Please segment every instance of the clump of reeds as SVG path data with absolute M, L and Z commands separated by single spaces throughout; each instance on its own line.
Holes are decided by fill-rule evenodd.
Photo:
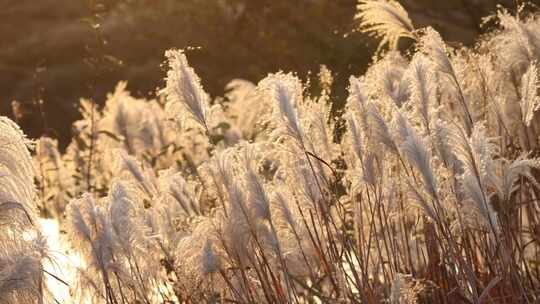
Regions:
M 121 83 L 101 110 L 81 101 L 82 120 L 75 123 L 76 134 L 66 153 L 61 155 L 51 139 L 41 139 L 36 157 L 43 212 L 61 218 L 73 251 L 79 253 L 86 266 L 78 271 L 77 297 L 99 303 L 319 303 L 535 303 L 540 286 L 539 157 L 539 98 L 540 22 L 537 14 L 514 16 L 503 10 L 497 13 L 498 27 L 478 41 L 474 48 L 451 48 L 433 27 L 415 29 L 405 10 L 395 1 L 359 1 L 357 16 L 361 29 L 382 37 L 381 54 L 363 75 L 351 76 L 345 111 L 332 111 L 332 71 L 321 68 L 320 92 L 315 92 L 294 73 L 275 72 L 256 84 L 237 80 L 229 83 L 226 98 L 211 100 L 182 50 L 167 51 L 169 70 L 161 99 L 148 101 L 131 97 Z M 2 218 L 16 229 L 32 226 L 35 197 L 32 171 L 22 137 L 5 121 L 5 184 L 6 213 L 19 215 Z M 400 54 L 398 40 L 404 37 L 412 38 L 411 50 Z M 19 245 L 8 232 L 5 243 Z M 391 50 L 385 53 L 383 45 L 388 44 Z

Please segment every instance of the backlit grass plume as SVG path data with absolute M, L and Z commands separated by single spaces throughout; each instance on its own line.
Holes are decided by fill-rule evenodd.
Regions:
M 359 0 L 357 6 L 357 13 L 354 18 L 359 21 L 359 30 L 372 33 L 375 37 L 382 38 L 379 48 L 387 44 L 392 49 L 396 49 L 400 38 L 404 37 L 415 38 L 413 25 L 405 9 L 395 0 Z
M 540 107 L 540 97 L 538 91 L 539 91 L 540 83 L 538 79 L 538 70 L 536 66 L 536 62 L 532 62 L 528 70 L 523 74 L 521 81 L 521 94 L 520 107 L 521 107 L 523 123 L 528 126 L 529 126 L 534 115 L 536 110 Z
M 200 79 L 188 62 L 185 53 L 181 50 L 168 50 L 165 54 L 170 69 L 167 73 L 167 84 L 163 92 L 167 99 L 167 110 L 172 112 L 176 119 L 180 121 L 184 121 L 191 119 L 197 123 L 207 131 L 209 130 L 209 97 L 202 87 Z
M 37 200 L 36 190 L 34 184 L 34 170 L 31 157 L 28 148 L 31 144 L 15 123 L 5 117 L 0 117 L 0 224 L 2 228 L 0 235 L 0 302 L 9 304 L 44 303 L 47 299 L 42 260 L 47 258 L 46 247 L 43 247 L 38 227 Z

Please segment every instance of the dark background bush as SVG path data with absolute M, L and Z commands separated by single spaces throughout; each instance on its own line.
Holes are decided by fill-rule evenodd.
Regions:
M 188 52 L 189 60 L 200 76 L 207 91 L 213 96 L 222 95 L 225 84 L 233 78 L 243 78 L 256 82 L 267 74 L 278 70 L 295 71 L 305 79 L 311 70 L 316 75 L 320 65 L 325 63 L 336 75 L 335 94 L 344 96 L 348 75 L 362 73 L 370 60 L 377 43 L 364 34 L 353 33 L 356 0 L 109 0 L 95 1 L 73 0 L 1 0 L 0 55 L 0 113 L 12 116 L 12 101 L 17 99 L 21 103 L 19 122 L 32 138 L 45 134 L 59 138 L 63 146 L 70 139 L 70 124 L 78 117 L 77 106 L 80 97 L 92 98 L 102 105 L 106 93 L 112 90 L 119 80 L 127 80 L 130 91 L 137 96 L 154 96 L 157 87 L 162 86 L 165 73 L 162 63 L 164 51 L 169 48 L 195 47 Z M 401 0 L 417 28 L 429 24 L 440 30 L 446 40 L 469 45 L 482 30 L 478 25 L 482 17 L 494 12 L 498 3 L 511 8 L 516 6 L 515 1 L 471 0 Z

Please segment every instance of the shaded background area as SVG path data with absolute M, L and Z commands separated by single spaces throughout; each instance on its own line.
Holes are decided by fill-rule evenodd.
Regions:
M 70 140 L 70 124 L 78 117 L 77 106 L 81 97 L 90 98 L 101 104 L 119 80 L 127 80 L 129 90 L 136 96 L 155 96 L 156 88 L 162 86 L 165 70 L 162 65 L 165 49 L 193 47 L 188 53 L 188 59 L 202 79 L 205 89 L 213 96 L 222 95 L 224 86 L 232 78 L 243 78 L 256 82 L 268 73 L 280 70 L 295 71 L 302 77 L 308 77 L 309 70 L 315 75 L 323 63 L 336 74 L 335 94 L 343 97 L 349 75 L 362 73 L 370 61 L 377 43 L 364 34 L 353 33 L 356 0 L 96 0 L 1 0 L 0 31 L 0 114 L 13 117 L 12 100 L 20 102 L 18 121 L 32 138 L 45 134 L 58 138 L 63 146 Z M 416 27 L 432 25 L 449 41 L 470 45 L 482 30 L 478 26 L 482 18 L 494 12 L 498 4 L 515 9 L 517 0 L 448 0 L 442 1 L 420 0 L 401 0 Z

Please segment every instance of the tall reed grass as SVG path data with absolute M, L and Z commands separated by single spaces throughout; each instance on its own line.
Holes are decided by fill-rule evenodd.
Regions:
M 472 47 L 450 47 L 433 27 L 416 28 L 404 8 L 395 1 L 361 0 L 356 17 L 360 29 L 382 38 L 379 51 L 365 74 L 351 76 L 345 109 L 336 109 L 332 89 L 332 71 L 321 67 L 319 93 L 293 73 L 277 72 L 254 84 L 244 80 L 232 80 L 224 97 L 211 99 L 183 50 L 167 50 L 166 86 L 156 101 L 132 98 L 123 82 L 109 95 L 103 110 L 86 100 L 81 101 L 82 119 L 74 123 L 74 138 L 64 154 L 59 152 L 55 140 L 40 138 L 32 164 L 23 136 L 8 119 L 0 120 L 1 222 L 5 228 L 0 235 L 0 298 L 4 304 L 43 301 L 41 261 L 47 256 L 35 227 L 37 203 L 42 216 L 57 218 L 65 234 L 65 243 L 84 261 L 75 281 L 70 283 L 75 300 L 109 304 L 148 303 L 535 303 L 540 301 L 540 184 L 539 97 L 540 16 L 520 8 L 515 16 L 501 9 L 492 19 L 497 24 Z M 412 45 L 407 51 L 397 51 L 404 38 Z

